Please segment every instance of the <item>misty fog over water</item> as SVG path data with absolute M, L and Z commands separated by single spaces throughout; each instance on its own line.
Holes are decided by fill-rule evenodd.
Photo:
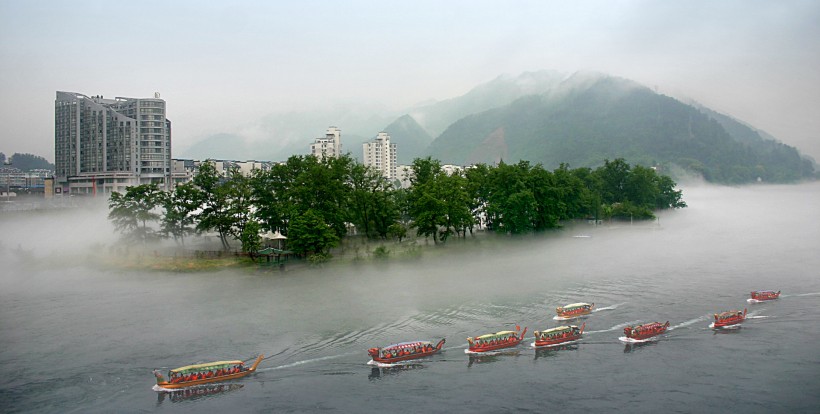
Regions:
M 808 412 L 820 405 L 820 355 L 816 352 L 820 334 L 820 182 L 797 185 L 740 187 L 682 186 L 688 208 L 660 213 L 655 222 L 572 223 L 557 231 L 519 237 L 485 235 L 423 249 L 418 260 L 392 260 L 277 271 L 248 269 L 195 273 L 117 270 L 93 263 L 103 254 L 117 254 L 117 236 L 107 221 L 105 203 L 73 211 L 0 215 L 2 276 L 0 280 L 0 367 L 11 374 L 0 379 L 0 399 L 8 412 L 167 411 L 338 411 L 342 412 L 542 410 L 549 403 L 549 411 L 606 410 L 669 411 Z M 175 394 L 155 393 L 152 371 L 221 359 L 247 359 L 261 352 L 268 356 L 257 373 L 223 388 Z M 587 333 L 579 344 L 564 349 L 533 350 L 531 332 L 557 326 L 553 308 L 577 301 L 594 302 L 599 310 L 586 318 Z M 408 340 L 435 340 L 448 339 L 443 353 L 395 369 L 368 366 L 367 348 Z M 472 358 L 464 353 L 465 338 L 512 328 L 516 323 L 529 328 L 524 345 L 499 355 Z M 673 328 L 657 341 L 643 346 L 625 346 L 617 340 L 626 324 L 669 320 Z M 740 329 L 718 334 L 708 328 L 713 313 L 745 307 L 752 316 Z M 751 289 L 783 290 L 779 301 L 752 305 L 745 302 Z

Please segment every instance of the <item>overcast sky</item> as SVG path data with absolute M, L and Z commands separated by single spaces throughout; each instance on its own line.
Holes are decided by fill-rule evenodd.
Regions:
M 685 96 L 744 121 L 820 160 L 820 1 L 759 0 L 709 1 L 385 1 L 92 1 L 0 0 L 0 152 L 38 153 L 53 162 L 54 98 L 57 90 L 109 97 L 150 97 L 157 91 L 167 101 L 175 148 L 183 148 L 208 135 L 241 131 L 268 113 L 290 110 L 304 110 L 340 102 L 368 102 L 396 109 L 429 99 L 441 100 L 457 96 L 500 75 L 547 69 L 563 71 L 594 70 L 628 78 L 674 96 Z M 323 134 L 327 125 L 317 125 L 315 136 L 305 137 L 306 143 Z

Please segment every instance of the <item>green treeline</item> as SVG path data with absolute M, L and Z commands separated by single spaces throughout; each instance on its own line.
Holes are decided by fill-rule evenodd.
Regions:
M 50 163 L 45 159 L 43 157 L 27 153 L 14 153 L 12 157 L 8 160 L 3 152 L 0 152 L 0 162 L 5 163 L 8 161 L 12 162 L 8 165 L 22 171 L 29 171 L 39 169 L 53 170 L 55 169 L 54 165 Z
M 109 218 L 120 232 L 131 241 L 145 241 L 152 238 L 173 238 L 182 244 L 187 236 L 202 232 L 216 232 L 227 250 L 232 240 L 241 242 L 243 251 L 253 254 L 260 248 L 259 232 L 278 230 L 288 238 L 288 248 L 300 255 L 328 258 L 328 251 L 353 231 L 374 239 L 403 239 L 409 230 L 440 243 L 454 235 L 464 237 L 479 226 L 501 233 L 517 234 L 556 228 L 562 220 L 581 218 L 605 219 L 614 217 L 653 218 L 653 210 L 686 207 L 674 181 L 650 168 L 629 165 L 622 159 L 606 161 L 602 167 L 569 169 L 565 164 L 552 172 L 523 160 L 517 164 L 479 165 L 451 173 L 446 172 L 439 161 L 429 158 L 413 160 L 410 188 L 399 188 L 376 171 L 357 162 L 348 156 L 320 159 L 313 156 L 293 156 L 284 163 L 275 165 L 269 170 L 255 170 L 249 177 L 232 168 L 224 177 L 211 161 L 203 163 L 192 181 L 165 193 L 152 184 L 128 187 L 124 194 L 113 193 L 109 201 Z

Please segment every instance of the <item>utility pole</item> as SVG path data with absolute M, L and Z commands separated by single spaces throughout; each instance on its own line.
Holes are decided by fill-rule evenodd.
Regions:
M 8 203 L 10 202 L 9 198 L 10 194 L 10 188 L 11 168 L 12 162 L 11 158 L 7 158 L 4 162 L 4 166 L 6 166 L 7 176 L 7 185 L 6 198 L 6 202 Z

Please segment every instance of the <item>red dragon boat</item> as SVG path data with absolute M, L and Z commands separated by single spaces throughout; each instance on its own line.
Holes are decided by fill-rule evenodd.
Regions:
M 468 348 L 465 352 L 470 353 L 478 353 L 492 351 L 517 346 L 522 341 L 527 330 L 526 326 L 520 334 L 520 326 L 516 326 L 516 331 L 502 331 L 492 334 L 488 334 L 476 337 L 471 337 L 467 338 Z
M 585 322 L 580 328 L 574 325 L 568 326 L 562 326 L 542 331 L 534 331 L 535 341 L 533 345 L 536 347 L 551 346 L 557 345 L 577 340 L 581 338 L 585 327 Z
M 779 298 L 781 292 L 779 291 L 775 292 L 770 290 L 763 290 L 759 291 L 751 291 L 751 297 L 749 300 L 749 302 L 774 300 Z
M 257 367 L 264 357 L 260 354 L 250 368 L 246 367 L 243 361 L 236 360 L 222 361 L 218 361 L 200 364 L 186 366 L 170 370 L 168 373 L 168 380 L 157 370 L 152 371 L 156 377 L 157 386 L 166 389 L 176 389 L 199 385 L 231 380 L 241 378 L 255 372 Z
M 655 322 L 651 323 L 634 326 L 626 326 L 623 331 L 626 338 L 633 340 L 645 340 L 656 336 L 665 333 L 669 326 L 668 320 L 666 323 Z
M 420 358 L 432 355 L 440 351 L 446 340 L 442 338 L 435 346 L 429 341 L 420 341 L 406 342 L 394 344 L 385 347 L 377 348 L 371 348 L 366 352 L 371 356 L 373 361 L 387 364 Z
M 594 303 L 572 303 L 574 304 L 569 304 L 562 307 L 557 307 L 556 310 L 557 316 L 561 318 L 568 319 L 590 314 L 594 307 Z
M 715 313 L 714 316 L 715 320 L 712 327 L 717 328 L 725 327 L 740 324 L 745 320 L 747 311 L 745 308 L 744 311 L 735 310 L 719 313 Z

